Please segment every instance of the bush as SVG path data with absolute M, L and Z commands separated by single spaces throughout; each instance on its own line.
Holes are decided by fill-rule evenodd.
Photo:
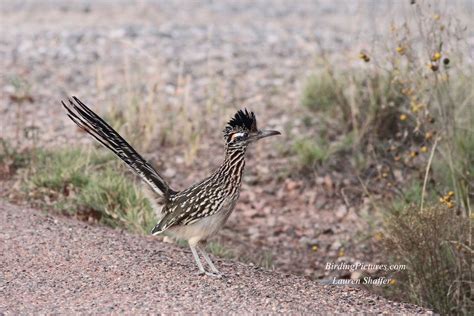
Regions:
M 397 286 L 398 290 L 408 298 L 423 306 L 427 306 L 443 314 L 455 314 L 460 313 L 467 314 L 473 307 L 471 287 L 473 278 L 472 271 L 472 256 L 473 250 L 470 245 L 470 219 L 459 215 L 452 209 L 443 204 L 434 204 L 421 210 L 418 206 L 410 205 L 401 212 L 387 217 L 385 242 L 387 253 L 392 255 L 393 264 L 406 264 L 409 269 L 399 272 Z
M 294 142 L 294 150 L 299 158 L 299 165 L 312 168 L 316 165 L 324 163 L 330 155 L 330 151 L 328 145 L 320 141 L 307 139 L 302 139 Z
M 306 107 L 313 111 L 326 111 L 334 109 L 338 102 L 337 90 L 334 89 L 334 85 L 329 74 L 324 72 L 319 74 L 315 74 L 309 77 L 304 90 L 303 95 L 302 104 Z

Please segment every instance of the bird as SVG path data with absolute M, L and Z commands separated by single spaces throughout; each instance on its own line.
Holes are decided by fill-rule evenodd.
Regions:
M 174 239 L 187 241 L 199 271 L 197 274 L 220 277 L 224 276 L 216 267 L 204 249 L 208 239 L 213 236 L 223 227 L 236 205 L 240 192 L 247 148 L 250 144 L 267 137 L 282 134 L 278 131 L 272 130 L 258 129 L 255 114 L 247 109 L 237 111 L 233 117 L 227 123 L 223 131 L 225 146 L 225 154 L 222 163 L 207 177 L 183 190 L 174 190 L 152 165 L 148 162 L 116 131 L 107 123 L 76 97 L 72 96 L 66 102 L 61 101 L 67 115 L 72 121 L 120 158 L 136 175 L 148 185 L 148 189 L 154 194 L 152 204 L 160 216 L 158 223 L 150 233 L 154 235 L 163 235 Z M 205 270 L 197 250 L 199 250 L 211 271 Z

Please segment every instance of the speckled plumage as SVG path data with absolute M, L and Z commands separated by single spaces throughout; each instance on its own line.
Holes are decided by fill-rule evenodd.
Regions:
M 228 148 L 224 162 L 211 176 L 195 184 L 190 187 L 171 196 L 166 204 L 161 211 L 164 216 L 154 229 L 153 234 L 165 231 L 169 227 L 176 225 L 187 225 L 192 224 L 204 217 L 213 215 L 220 211 L 227 212 L 233 211 L 229 207 L 236 204 L 231 202 L 238 200 L 241 184 L 241 179 L 245 164 L 245 148 Z
M 254 141 L 265 137 L 280 134 L 275 131 L 258 130 L 255 114 L 246 110 L 237 112 L 224 129 L 224 138 L 226 143 L 225 158 L 220 167 L 208 177 L 184 190 L 178 191 L 172 189 L 158 172 L 135 151 L 118 133 L 77 98 L 73 97 L 69 102 L 69 106 L 62 102 L 67 111 L 68 116 L 77 124 L 120 158 L 150 187 L 155 195 L 152 199 L 154 207 L 158 209 L 162 217 L 152 231 L 153 234 L 166 234 L 178 239 L 187 240 L 194 256 L 200 272 L 215 275 L 220 274 L 205 252 L 200 250 L 213 273 L 205 272 L 196 250 L 197 245 L 215 234 L 225 223 L 235 206 L 239 196 L 247 146 Z

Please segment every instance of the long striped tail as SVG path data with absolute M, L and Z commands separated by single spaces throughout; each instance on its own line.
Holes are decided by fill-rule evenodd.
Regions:
M 136 152 L 134 148 L 130 145 L 109 125 L 76 97 L 68 98 L 69 105 L 62 101 L 61 102 L 67 111 L 67 114 L 72 121 L 92 136 L 103 145 L 114 153 L 131 168 L 134 173 L 136 174 L 150 186 L 152 190 L 166 199 L 177 191 L 172 190 L 162 177 L 143 157 Z

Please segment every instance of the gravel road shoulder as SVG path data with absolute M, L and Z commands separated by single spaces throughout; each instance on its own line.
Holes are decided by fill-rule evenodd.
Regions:
M 187 313 L 202 312 L 227 313 L 258 312 L 354 312 L 369 311 L 379 313 L 428 313 L 424 309 L 412 305 L 392 302 L 359 289 L 342 286 L 323 286 L 304 278 L 272 271 L 266 271 L 232 261 L 216 260 L 226 276 L 222 280 L 197 275 L 192 257 L 188 250 L 159 242 L 156 238 L 133 235 L 117 230 L 94 226 L 68 219 L 49 216 L 37 211 L 16 206 L 0 201 L 0 313 L 18 314 L 119 313 L 182 312 Z

